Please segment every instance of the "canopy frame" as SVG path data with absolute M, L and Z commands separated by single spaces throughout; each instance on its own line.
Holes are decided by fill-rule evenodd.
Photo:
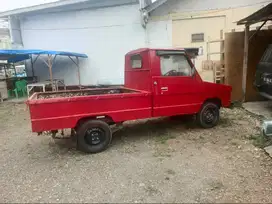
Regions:
M 33 63 L 32 64 L 32 73 L 34 78 L 34 65 L 38 58 L 40 58 L 45 64 L 48 68 L 53 92 L 54 90 L 55 92 L 56 88 L 54 85 L 53 80 L 53 74 L 52 69 L 53 71 L 53 66 L 55 62 L 58 55 L 49 54 L 47 55 L 47 59 L 44 59 L 40 57 L 42 55 L 38 54 L 40 55 L 37 55 Z M 74 57 L 76 58 L 76 62 L 72 57 L 73 56 L 68 56 L 69 59 L 76 65 L 77 69 L 77 73 L 78 81 L 80 89 L 81 89 L 81 82 L 80 73 L 79 58 L 78 56 Z M 33 57 L 34 56 L 29 57 L 32 59 Z

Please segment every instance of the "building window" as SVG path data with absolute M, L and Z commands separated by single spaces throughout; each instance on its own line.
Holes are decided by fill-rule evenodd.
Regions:
M 192 34 L 191 39 L 193 43 L 196 42 L 204 42 L 204 33 L 194 33 L 196 34 Z
M 184 55 L 161 55 L 160 57 L 161 71 L 161 75 L 164 76 L 191 76 L 192 72 L 192 68 L 187 59 Z
M 138 55 L 131 56 L 131 60 L 130 58 L 131 62 L 131 67 L 135 69 L 140 68 L 142 68 L 142 57 L 139 55 Z

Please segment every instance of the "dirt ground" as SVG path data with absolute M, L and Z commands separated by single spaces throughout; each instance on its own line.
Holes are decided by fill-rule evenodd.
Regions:
M 190 121 L 168 118 L 132 122 L 126 123 L 123 129 L 115 133 L 113 141 L 109 149 L 99 154 L 89 155 L 78 152 L 75 148 L 75 144 L 70 140 L 54 140 L 47 136 L 37 136 L 31 133 L 29 115 L 24 104 L 14 104 L 2 103 L 0 107 L 0 126 L 1 130 L 0 143 L 1 152 L 0 161 L 0 202 L 113 202 L 189 202 L 223 202 L 227 203 L 236 202 L 272 202 L 272 160 L 260 149 L 254 146 L 252 138 L 259 134 L 260 121 L 256 118 L 242 109 L 229 109 L 220 111 L 222 118 L 218 127 L 208 130 L 200 129 Z

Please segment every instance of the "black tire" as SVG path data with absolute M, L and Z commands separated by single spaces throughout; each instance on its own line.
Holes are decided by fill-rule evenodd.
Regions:
M 211 128 L 217 125 L 219 121 L 220 117 L 220 113 L 219 106 L 216 104 L 212 102 L 207 102 L 205 103 L 204 103 L 201 109 L 197 115 L 197 121 L 200 126 L 204 128 Z
M 101 152 L 107 148 L 111 141 L 112 137 L 112 133 L 109 125 L 103 121 L 97 120 L 89 120 L 80 125 L 77 130 L 77 148 L 81 151 L 85 152 L 86 153 L 97 153 Z

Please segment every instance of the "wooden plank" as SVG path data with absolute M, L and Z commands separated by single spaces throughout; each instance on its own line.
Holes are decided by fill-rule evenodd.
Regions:
M 210 59 L 210 54 L 209 56 L 210 50 L 210 44 L 209 43 L 210 37 L 208 37 L 207 46 L 206 44 L 207 50 L 207 58 L 208 62 Z
M 81 81 L 80 70 L 79 63 L 79 59 L 80 58 L 76 57 L 77 67 L 77 71 L 78 79 L 80 88 L 81 90 Z
M 224 54 L 224 52 L 211 52 L 213 53 L 208 53 L 208 55 L 219 54 Z
M 243 102 L 245 101 L 246 91 L 247 74 L 248 60 L 249 43 L 249 25 L 246 25 L 245 29 L 244 42 L 244 47 L 243 64 L 242 81 L 242 86 L 243 98 Z
M 221 51 L 220 60 L 221 64 L 224 69 L 224 39 L 223 41 L 224 37 L 223 34 L 224 36 L 223 30 L 220 30 L 220 40 L 221 38 L 220 47 L 220 53 Z M 224 84 L 225 82 L 225 77 L 223 72 L 222 71 L 222 67 L 221 70 L 221 74 L 224 76 L 221 76 L 221 83 Z
M 225 48 L 225 83 L 232 86 L 233 88 L 231 96 L 231 100 L 234 101 L 241 101 L 242 99 L 242 77 L 243 57 L 244 37 L 244 33 L 242 32 L 230 32 L 225 34 L 225 42 L 224 40 Z
M 53 82 L 53 78 L 52 67 L 52 55 L 48 55 L 48 66 L 50 78 L 52 89 L 52 91 L 56 91 L 55 86 Z
M 3 99 L 7 99 L 8 97 L 8 95 L 7 84 L 5 80 L 4 81 L 0 81 L 0 88 L 1 98 Z
M 212 40 L 207 43 L 213 43 L 225 41 L 223 39 L 219 39 L 217 40 Z

